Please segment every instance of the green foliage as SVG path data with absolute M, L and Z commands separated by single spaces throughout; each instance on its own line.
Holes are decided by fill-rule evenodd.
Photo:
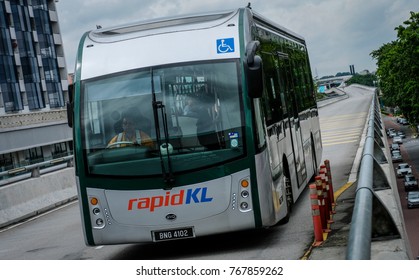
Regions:
M 349 72 L 338 72 L 335 76 L 335 77 L 348 76 L 352 74 Z
M 379 85 L 383 95 L 383 100 L 387 106 L 399 106 L 401 113 L 405 115 L 410 122 L 418 123 L 419 119 L 419 13 L 411 12 L 410 19 L 402 23 L 404 24 L 394 28 L 397 32 L 397 40 L 385 44 L 378 49 L 371 52 L 371 56 L 377 60 L 377 75 L 379 79 Z
M 370 87 L 376 86 L 377 77 L 375 75 L 371 74 L 362 75 L 358 74 L 356 74 L 350 78 L 346 83 L 349 85 L 352 84 L 359 84 L 367 86 L 372 86 Z

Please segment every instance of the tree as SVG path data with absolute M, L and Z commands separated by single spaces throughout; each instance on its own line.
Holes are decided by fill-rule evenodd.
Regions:
M 355 74 L 345 83 L 349 85 L 354 84 L 360 84 L 362 85 L 374 87 L 375 86 L 375 82 L 377 79 L 375 75 L 371 74 L 362 75 L 358 74 Z
M 383 100 L 387 106 L 399 106 L 401 111 L 409 121 L 417 123 L 419 120 L 419 13 L 411 12 L 410 19 L 402 23 L 405 24 L 394 28 L 397 32 L 397 40 L 385 44 L 378 49 L 371 52 L 371 56 L 377 60 L 377 75 L 379 78 L 379 84 L 380 88 L 383 93 Z

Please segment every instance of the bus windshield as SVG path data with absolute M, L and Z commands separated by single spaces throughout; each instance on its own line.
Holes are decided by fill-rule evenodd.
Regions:
M 131 71 L 83 81 L 81 85 L 81 129 L 86 167 L 88 174 L 118 176 L 150 176 L 160 174 L 167 168 L 174 173 L 209 167 L 244 156 L 244 120 L 239 82 L 238 60 L 227 60 L 175 65 Z

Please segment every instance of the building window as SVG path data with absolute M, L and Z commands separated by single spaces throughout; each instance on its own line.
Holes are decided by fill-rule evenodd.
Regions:
M 3 105 L 6 112 L 11 112 L 21 110 L 23 109 L 23 103 L 21 98 L 17 74 L 16 67 L 14 60 L 13 44 L 9 34 L 8 26 L 4 20 L 5 19 L 1 19 L 2 24 L 0 24 L 0 90 L 2 94 L 4 104 Z M 0 18 L 2 18 L 1 14 Z
M 35 147 L 37 148 L 33 148 L 26 150 L 25 155 L 26 153 L 26 159 L 29 164 L 32 164 L 42 162 L 44 161 L 42 147 Z
M 42 60 L 45 79 L 46 84 L 47 88 L 48 100 L 50 108 L 58 108 L 64 106 L 64 97 L 61 85 L 61 79 L 57 59 L 53 37 L 49 19 L 49 15 L 47 11 L 42 8 L 44 1 L 35 1 L 42 6 L 38 8 L 34 8 L 34 16 L 36 20 L 37 26 L 38 39 L 39 43 Z
M 0 154 L 0 171 L 3 171 L 13 169 L 13 158 L 11 153 L 6 153 L 8 154 Z
M 55 158 L 60 158 L 68 155 L 66 142 L 61 142 L 63 143 L 57 143 L 53 145 L 52 157 Z

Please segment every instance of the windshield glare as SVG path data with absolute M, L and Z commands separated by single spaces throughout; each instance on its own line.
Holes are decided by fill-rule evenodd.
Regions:
M 161 174 L 164 168 L 171 165 L 174 173 L 209 166 L 243 156 L 244 147 L 243 138 L 243 121 L 238 80 L 237 61 L 228 61 L 176 66 L 164 68 L 144 69 L 82 82 L 82 132 L 89 173 L 93 174 L 112 175 L 143 176 Z

